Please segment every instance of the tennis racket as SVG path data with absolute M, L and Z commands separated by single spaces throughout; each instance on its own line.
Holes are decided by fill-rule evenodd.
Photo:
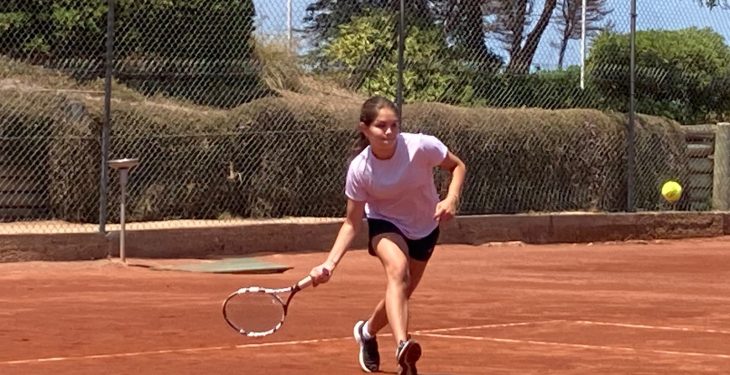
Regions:
M 314 280 L 309 275 L 288 288 L 273 289 L 257 286 L 244 287 L 230 294 L 223 303 L 222 309 L 224 318 L 228 325 L 242 335 L 250 337 L 262 337 L 270 335 L 278 331 L 282 326 L 287 315 L 292 298 L 300 291 L 312 285 Z M 324 269 L 325 274 L 329 274 L 328 270 Z M 283 296 L 288 293 L 288 297 Z

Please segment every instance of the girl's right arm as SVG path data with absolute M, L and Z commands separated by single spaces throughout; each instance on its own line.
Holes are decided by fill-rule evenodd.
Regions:
M 328 281 L 332 273 L 343 257 L 361 228 L 364 215 L 365 202 L 348 199 L 345 219 L 341 227 L 331 250 L 325 262 L 318 266 L 313 268 L 309 275 L 314 279 L 314 285 L 324 283 Z

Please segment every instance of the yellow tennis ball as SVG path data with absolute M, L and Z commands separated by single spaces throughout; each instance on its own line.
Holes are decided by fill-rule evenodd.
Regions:
M 669 202 L 672 203 L 677 202 L 681 198 L 682 192 L 682 186 L 678 182 L 674 181 L 668 181 L 663 184 L 661 191 L 662 196 Z

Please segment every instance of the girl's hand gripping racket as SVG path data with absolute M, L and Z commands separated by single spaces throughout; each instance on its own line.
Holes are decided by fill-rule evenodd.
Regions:
M 231 327 L 242 335 L 250 337 L 263 337 L 273 334 L 281 328 L 287 315 L 289 306 L 293 297 L 301 290 L 313 285 L 313 280 L 311 276 L 307 276 L 294 285 L 286 288 L 272 289 L 256 286 L 244 287 L 230 294 L 223 303 L 222 309 L 224 318 Z M 290 293 L 285 302 L 281 295 L 286 293 Z M 323 274 L 329 275 L 328 269 L 322 269 Z

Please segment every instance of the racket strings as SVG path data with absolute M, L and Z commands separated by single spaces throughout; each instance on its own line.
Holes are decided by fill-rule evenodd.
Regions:
M 226 318 L 235 328 L 246 333 L 263 333 L 275 329 L 284 320 L 284 310 L 283 305 L 276 296 L 266 293 L 256 292 L 254 293 L 245 293 L 237 294 L 228 301 L 225 308 Z

